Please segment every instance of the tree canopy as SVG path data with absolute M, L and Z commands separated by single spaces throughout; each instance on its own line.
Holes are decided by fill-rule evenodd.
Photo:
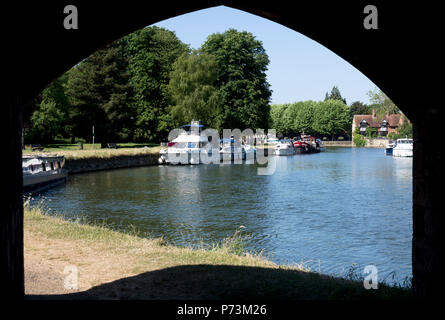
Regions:
M 172 127 L 170 116 L 167 111 L 169 99 L 168 86 L 173 65 L 177 58 L 183 54 L 189 51 L 188 46 L 181 42 L 173 32 L 159 27 L 149 27 L 137 31 L 127 36 L 120 41 L 124 48 L 125 55 L 128 62 L 128 68 L 130 75 L 130 84 L 134 93 L 131 100 L 131 104 L 134 108 L 136 113 L 136 119 L 134 135 L 134 140 L 157 140 L 165 138 Z
M 237 128 L 241 129 L 250 128 L 254 129 L 259 128 L 267 129 L 270 109 L 269 105 L 271 94 L 270 86 L 266 78 L 266 71 L 269 63 L 269 59 L 262 45 L 261 41 L 257 40 L 251 33 L 245 31 L 241 32 L 234 29 L 230 29 L 223 33 L 218 33 L 210 35 L 202 46 L 200 51 L 214 56 L 217 63 L 217 77 L 215 83 L 219 91 L 219 96 L 221 105 L 220 112 L 218 116 L 218 129 L 225 128 Z
M 169 89 L 172 105 L 170 110 L 175 126 L 190 122 L 192 120 L 198 120 L 210 127 L 215 128 L 219 126 L 219 115 L 221 111 L 221 106 L 218 89 L 216 83 L 218 72 L 218 67 L 215 57 L 211 55 L 194 51 L 191 55 L 185 53 L 178 58 L 174 64 L 169 84 Z
M 345 105 L 346 103 L 346 99 L 342 97 L 340 91 L 337 86 L 333 86 L 330 93 L 327 92 L 325 96 L 325 101 L 330 100 L 337 100 L 342 101 Z
M 206 125 L 220 130 L 224 128 L 268 128 L 271 90 L 266 78 L 266 71 L 269 60 L 261 42 L 248 32 L 231 29 L 225 32 L 210 35 L 200 49 L 192 51 L 178 39 L 174 32 L 158 27 L 148 27 L 132 33 L 96 52 L 75 66 L 71 70 L 48 86 L 36 101 L 35 107 L 26 117 L 26 141 L 48 142 L 59 137 L 92 141 L 92 126 L 95 126 L 95 139 L 103 144 L 114 141 L 150 141 L 157 142 L 165 140 L 170 130 L 193 119 L 199 120 Z
M 349 108 L 341 100 L 330 100 L 316 102 L 311 100 L 302 102 L 298 102 L 290 104 L 271 105 L 271 128 L 276 129 L 280 133 L 288 136 L 297 135 L 303 132 L 307 134 L 320 135 L 346 135 L 350 134 L 351 126 Z

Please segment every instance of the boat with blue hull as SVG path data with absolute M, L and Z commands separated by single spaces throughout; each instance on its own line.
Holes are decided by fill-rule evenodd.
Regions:
M 397 144 L 393 141 L 389 141 L 386 148 L 385 149 L 385 154 L 388 155 L 392 156 L 393 154 L 393 150 L 396 145 Z

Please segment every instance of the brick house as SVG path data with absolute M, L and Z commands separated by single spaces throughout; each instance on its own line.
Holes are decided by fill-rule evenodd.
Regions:
M 380 120 L 376 117 L 374 108 L 372 111 L 372 115 L 354 115 L 353 119 L 352 128 L 352 134 L 354 135 L 356 127 L 360 127 L 360 134 L 365 135 L 366 133 L 366 128 L 376 128 L 378 133 L 379 137 L 385 137 L 391 133 L 398 133 L 398 128 L 402 125 L 404 121 L 404 117 L 400 114 L 386 114 L 384 118 Z

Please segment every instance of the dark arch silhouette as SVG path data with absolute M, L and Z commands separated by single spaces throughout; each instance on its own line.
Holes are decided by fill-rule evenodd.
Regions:
M 5 161 L 2 183 L 6 201 L 1 217 L 1 248 L 0 275 L 2 286 L 9 296 L 21 298 L 24 294 L 23 261 L 23 223 L 21 155 L 21 110 L 30 102 L 31 98 L 62 73 L 101 47 L 131 32 L 156 22 L 185 13 L 218 5 L 225 5 L 264 17 L 304 34 L 328 48 L 356 67 L 386 93 L 413 122 L 414 134 L 413 195 L 413 289 L 416 296 L 431 297 L 434 291 L 441 288 L 444 282 L 439 273 L 443 265 L 443 254 L 440 246 L 443 230 L 442 210 L 440 186 L 443 169 L 439 164 L 443 156 L 435 141 L 440 137 L 442 109 L 439 105 L 441 101 L 438 81 L 431 77 L 439 67 L 440 63 L 439 10 L 425 3 L 423 7 L 414 7 L 403 4 L 392 4 L 374 1 L 379 13 L 378 30 L 366 30 L 363 26 L 364 8 L 369 2 L 357 1 L 350 3 L 338 1 L 326 3 L 276 0 L 262 3 L 254 0 L 221 0 L 157 1 L 156 6 L 150 1 L 138 1 L 128 0 L 120 2 L 94 1 L 72 1 L 49 3 L 15 3 L 7 11 L 2 19 L 4 62 L 6 68 L 3 107 L 6 112 L 2 117 L 3 157 Z M 69 4 L 77 5 L 79 13 L 79 30 L 65 30 L 63 26 L 63 8 Z

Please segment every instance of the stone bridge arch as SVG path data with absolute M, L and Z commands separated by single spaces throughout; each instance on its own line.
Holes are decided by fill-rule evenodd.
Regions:
M 24 297 L 23 254 L 23 222 L 21 154 L 21 112 L 35 95 L 55 78 L 101 47 L 133 31 L 162 20 L 193 11 L 219 5 L 225 5 L 264 17 L 303 34 L 325 46 L 353 65 L 384 91 L 413 122 L 414 132 L 413 197 L 413 290 L 416 295 L 422 297 L 432 296 L 435 289 L 441 289 L 443 282 L 439 273 L 443 265 L 440 235 L 445 233 L 442 216 L 443 206 L 440 200 L 442 195 L 439 187 L 443 174 L 442 153 L 436 143 L 440 136 L 442 110 L 439 105 L 441 101 L 439 85 L 432 76 L 441 64 L 438 46 L 440 41 L 438 26 L 440 19 L 438 8 L 427 4 L 415 7 L 397 3 L 392 5 L 378 1 L 374 3 L 378 10 L 378 30 L 366 30 L 363 26 L 365 1 L 320 3 L 296 1 L 214 0 L 160 1 L 154 5 L 152 1 L 140 1 L 128 0 L 121 2 L 72 0 L 49 3 L 24 2 L 12 4 L 2 19 L 4 61 L 6 72 L 2 74 L 7 83 L 4 88 L 3 112 L 1 120 L 4 167 L 2 183 L 6 201 L 1 216 L 1 247 L 0 276 L 3 288 L 11 297 L 20 298 Z M 79 17 L 78 30 L 67 30 L 63 28 L 64 7 L 70 4 L 76 5 Z

